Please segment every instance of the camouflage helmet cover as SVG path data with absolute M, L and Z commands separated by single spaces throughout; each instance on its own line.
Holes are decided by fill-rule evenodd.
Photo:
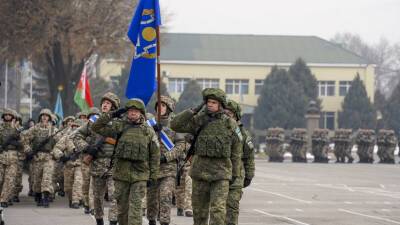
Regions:
M 221 106 L 226 107 L 227 103 L 226 99 L 226 95 L 224 91 L 218 88 L 207 88 L 202 91 L 203 99 L 205 101 L 207 101 L 207 99 L 213 99 L 218 101 L 223 105 Z
M 89 110 L 88 115 L 87 113 L 87 117 L 89 117 L 96 114 L 99 115 L 100 114 L 100 110 L 96 107 L 91 107 Z
M 241 119 L 241 109 L 240 105 L 236 102 L 232 100 L 228 100 L 226 105 L 225 108 L 233 112 L 235 115 L 238 121 L 239 120 Z
M 2 115 L 1 119 L 2 117 L 4 120 L 4 116 L 6 115 L 10 115 L 14 118 L 16 118 L 16 114 L 14 113 L 17 113 L 13 110 L 9 108 L 4 108 Z
M 175 109 L 176 103 L 174 99 L 168 96 L 161 96 L 160 99 L 161 102 L 165 104 L 166 104 L 166 105 L 171 112 L 173 112 Z M 155 104 L 155 110 L 157 110 L 158 100 Z
M 115 108 L 119 108 L 120 106 L 120 101 L 119 97 L 115 94 L 111 92 L 107 92 L 106 95 L 105 93 L 101 99 L 101 103 L 103 103 L 104 100 L 107 100 L 111 102 Z
M 50 109 L 45 108 L 41 110 L 39 114 L 39 119 L 40 121 L 40 117 L 43 115 L 48 115 L 50 118 L 51 120 L 53 117 L 53 115 Z
M 69 120 L 70 120 L 74 121 L 75 119 L 75 117 L 73 116 L 69 116 L 65 118 L 64 118 L 62 122 L 65 123 Z
M 76 115 L 76 118 L 78 118 L 82 116 L 86 116 L 87 118 L 88 114 L 88 113 L 81 111 L 82 112 L 78 112 Z
M 146 111 L 144 102 L 140 99 L 136 98 L 131 98 L 133 99 L 128 100 L 125 106 L 126 109 L 131 109 L 133 108 L 139 110 L 144 116 L 146 115 Z

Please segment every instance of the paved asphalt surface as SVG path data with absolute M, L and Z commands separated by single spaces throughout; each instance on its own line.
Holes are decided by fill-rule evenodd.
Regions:
M 269 163 L 265 160 L 256 160 L 256 177 L 252 185 L 245 190 L 241 204 L 240 225 L 262 225 L 266 224 L 283 225 L 364 225 L 400 224 L 400 165 L 366 164 L 315 164 L 311 163 L 305 164 L 297 164 L 288 162 L 280 163 Z M 26 188 L 20 202 L 5 210 L 5 219 L 6 225 L 72 225 L 96 224 L 91 216 L 84 215 L 82 210 L 68 209 L 65 198 L 58 197 L 48 210 L 35 207 L 32 198 L 26 197 Z M 185 217 L 177 217 L 175 208 L 173 212 L 172 224 L 179 225 L 192 225 L 192 219 Z M 145 218 L 143 224 L 147 224 Z

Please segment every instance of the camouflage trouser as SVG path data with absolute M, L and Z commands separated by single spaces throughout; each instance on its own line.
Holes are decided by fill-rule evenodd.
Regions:
M 15 182 L 15 184 L 13 196 L 18 196 L 23 189 L 22 181 L 23 173 L 23 161 L 18 161 L 17 168 L 17 172 Z
M 357 153 L 359 157 L 361 163 L 362 162 L 373 162 L 373 153 L 374 147 L 371 143 L 371 145 L 359 145 L 358 148 Z
M 312 148 L 312 152 L 314 156 L 314 162 L 326 162 L 328 159 L 328 146 L 319 144 L 315 145 L 313 144 Z
M 17 174 L 18 168 L 18 163 L 16 162 L 9 162 L 6 164 L 0 164 L 0 183 L 1 189 L 0 202 L 7 202 L 13 197 L 15 184 L 15 179 Z
M 93 189 L 91 186 L 91 185 L 90 166 L 89 166 L 84 163 L 83 162 L 81 166 L 82 174 L 82 196 L 83 204 L 91 209 L 93 209 Z
M 227 207 L 226 223 L 225 224 L 229 225 L 233 224 L 236 225 L 238 224 L 239 210 L 239 206 L 241 198 L 243 193 L 242 190 L 244 180 L 244 176 L 236 179 L 234 184 L 230 185 L 229 190 L 226 207 Z
M 147 207 L 147 192 L 146 190 L 145 194 L 142 199 L 142 209 L 146 209 Z
M 394 162 L 394 155 L 395 147 L 385 146 L 378 146 L 378 151 L 377 153 L 380 159 L 380 162 Z
M 79 202 L 82 198 L 82 174 L 81 167 L 79 166 L 65 166 L 64 169 L 64 191 L 65 191 L 67 195 L 69 200 L 73 203 L 79 203 Z
M 146 181 L 139 181 L 134 183 L 130 183 L 122 181 L 117 181 L 116 179 L 115 184 L 115 198 L 117 199 L 118 211 L 118 225 L 142 225 L 142 200 L 144 197 L 146 190 Z
M 199 180 L 193 179 L 193 184 L 192 201 L 193 211 L 194 225 L 220 225 L 225 224 L 226 214 L 226 203 L 228 195 L 229 189 L 229 181 L 227 180 L 210 181 L 210 182 Z
M 28 163 L 28 170 L 29 168 L 28 174 L 28 178 L 29 190 L 32 190 L 33 192 L 33 185 L 35 166 L 34 160 L 30 160 Z
M 62 162 L 59 162 L 55 161 L 54 168 L 53 178 L 53 182 L 54 192 L 63 191 L 64 191 L 64 174 L 63 172 L 64 168 L 63 168 L 64 166 Z
M 96 176 L 92 176 L 93 182 L 94 205 L 94 215 L 96 219 L 100 219 L 103 218 L 104 214 L 104 200 L 105 192 L 108 191 L 108 196 L 111 204 L 108 217 L 109 221 L 117 221 L 117 208 L 116 201 L 114 197 L 114 182 L 111 176 L 104 178 Z
M 175 188 L 175 177 L 165 177 L 157 180 L 157 185 L 154 186 L 147 189 L 147 216 L 148 220 L 156 220 L 159 213 L 160 223 L 170 223 L 170 218 L 172 203 L 172 194 Z
M 177 208 L 183 209 L 186 211 L 192 211 L 192 204 L 191 200 L 192 192 L 192 180 L 190 176 L 189 175 L 190 166 L 185 166 L 183 170 L 182 177 L 181 175 L 180 185 L 176 187 L 176 193 L 175 191 L 176 199 L 176 204 Z
M 273 161 L 273 162 L 277 161 L 279 162 L 283 161 L 284 157 L 284 149 L 281 143 L 267 143 L 267 153 L 269 157 L 269 161 Z
M 303 144 L 291 144 L 290 149 L 290 151 L 292 155 L 292 161 L 295 162 L 306 162 L 307 158 L 306 159 L 307 149 L 307 144 L 305 143 L 301 143 Z
M 55 193 L 54 192 L 53 180 L 54 170 L 54 160 L 50 159 L 47 159 L 50 157 L 39 158 L 35 158 L 39 156 L 35 156 L 34 169 L 35 171 L 33 172 L 34 176 L 33 183 L 33 191 L 37 193 L 48 192 L 51 194 Z

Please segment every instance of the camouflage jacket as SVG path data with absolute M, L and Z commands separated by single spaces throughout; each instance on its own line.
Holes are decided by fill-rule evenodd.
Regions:
M 171 128 L 177 132 L 188 133 L 195 135 L 201 127 L 203 127 L 199 134 L 198 134 L 195 146 L 195 152 L 192 163 L 191 174 L 191 178 L 206 181 L 229 180 L 233 177 L 240 177 L 241 173 L 241 161 L 243 144 L 242 143 L 243 138 L 241 134 L 240 129 L 235 121 L 227 116 L 222 112 L 213 113 L 201 112 L 195 115 L 191 110 L 185 110 L 177 115 L 171 122 Z
M 112 126 L 108 126 L 109 122 L 112 120 L 111 113 L 102 114 L 102 115 L 92 126 L 93 131 L 101 135 L 106 136 L 117 134 L 119 138 L 115 151 L 115 161 L 113 169 L 113 179 L 132 183 L 139 181 L 145 181 L 150 179 L 154 180 L 158 179 L 160 163 L 160 148 L 157 136 L 152 127 L 148 126 L 143 117 L 138 124 L 134 124 L 125 119 L 114 121 Z
M 243 136 L 243 153 L 242 158 L 245 175 L 245 178 L 249 179 L 253 178 L 255 174 L 254 147 L 254 146 L 250 132 L 243 127 L 243 125 L 239 125 L 241 132 Z
M 11 122 L 7 122 L 0 124 L 0 150 L 1 148 L 0 157 L 0 164 L 5 165 L 9 165 L 14 164 L 18 162 L 18 154 L 23 151 L 22 143 L 18 130 L 13 126 Z M 10 143 L 10 142 L 12 138 L 14 143 Z M 8 144 L 5 142 L 9 142 Z
M 90 172 L 92 176 L 111 176 L 112 172 L 109 167 L 110 167 L 112 155 L 114 150 L 114 145 L 109 144 L 105 142 L 104 138 L 99 134 L 93 131 L 93 122 L 88 122 L 82 126 L 76 131 L 72 137 L 73 142 L 78 151 L 83 152 L 91 145 L 97 145 L 101 146 L 99 151 L 97 153 L 96 158 L 92 162 L 90 166 Z M 111 128 L 114 121 L 109 120 L 105 127 Z M 116 138 L 116 133 L 110 133 L 108 137 Z
M 67 156 L 71 157 L 75 154 L 79 154 L 79 153 L 76 149 L 72 139 L 73 133 L 72 133 L 68 135 L 64 135 L 56 144 L 53 149 L 53 154 L 55 159 L 59 160 L 62 156 Z M 79 166 L 81 165 L 81 161 L 78 157 L 76 160 L 70 160 L 65 163 L 65 166 L 70 167 L 74 167 Z
M 35 161 L 42 161 L 53 160 L 52 150 L 57 140 L 59 140 L 60 136 L 57 128 L 50 124 L 46 125 L 39 123 L 32 127 L 24 133 L 24 137 L 23 138 L 26 152 L 30 152 L 34 150 L 44 140 L 48 139 L 47 143 L 39 149 L 36 149 L 37 151 L 34 158 Z
M 185 150 L 185 142 L 184 135 L 181 133 L 177 133 L 170 129 L 170 123 L 172 115 L 171 115 L 166 118 L 161 118 L 161 123 L 163 126 L 163 130 L 174 144 L 174 148 L 169 151 L 166 148 L 161 142 L 160 145 L 160 153 L 166 157 L 167 163 L 161 163 L 160 166 L 159 174 L 158 178 L 169 177 L 175 177 L 177 172 L 177 160 L 179 160 Z

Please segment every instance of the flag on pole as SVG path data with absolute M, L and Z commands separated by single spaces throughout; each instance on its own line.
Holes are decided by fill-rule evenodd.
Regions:
M 128 82 L 125 95 L 128 99 L 135 98 L 139 98 L 146 104 L 148 103 L 153 93 L 156 89 L 156 70 L 157 48 L 157 27 L 161 25 L 161 20 L 159 4 L 159 0 L 140 0 L 132 20 L 127 34 L 132 43 L 135 45 L 135 54 L 132 63 Z
M 85 65 L 82 72 L 81 77 L 74 96 L 74 102 L 78 105 L 82 112 L 83 111 L 88 111 L 92 106 L 93 108 L 93 102 L 91 96 L 90 88 L 88 78 L 87 69 L 86 65 Z
M 172 151 L 175 145 L 165 132 L 164 130 L 161 130 L 160 135 L 160 139 L 162 143 L 168 151 Z M 148 125 L 152 127 L 156 125 L 157 123 L 155 119 L 153 118 L 146 121 Z
M 57 97 L 56 103 L 54 111 L 55 114 L 58 115 L 61 120 L 63 120 L 64 117 L 63 116 L 62 98 L 61 97 L 60 91 L 59 90 Z

